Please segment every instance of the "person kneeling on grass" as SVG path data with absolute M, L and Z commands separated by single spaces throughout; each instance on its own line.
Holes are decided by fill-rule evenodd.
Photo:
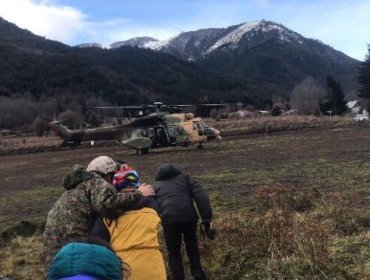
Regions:
M 158 228 L 160 223 L 160 219 L 157 213 L 158 207 L 153 197 L 142 197 L 134 206 L 131 210 L 126 212 L 116 219 L 97 219 L 93 230 L 92 235 L 109 241 L 111 246 L 116 253 L 131 269 L 127 279 L 132 280 L 166 280 L 166 274 L 165 266 L 162 254 L 159 248 L 158 233 Z M 114 185 L 119 193 L 125 193 L 137 188 L 140 184 L 139 176 L 137 172 L 126 166 L 125 168 L 117 172 L 114 178 Z

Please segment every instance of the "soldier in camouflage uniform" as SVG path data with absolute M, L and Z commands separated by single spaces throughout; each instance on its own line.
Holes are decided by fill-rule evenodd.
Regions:
M 149 196 L 154 195 L 153 188 L 149 185 L 143 184 L 138 189 L 128 193 L 117 193 L 115 189 L 110 183 L 116 170 L 116 163 L 110 158 L 106 156 L 101 156 L 93 160 L 88 166 L 86 170 L 80 165 L 75 165 L 72 171 L 63 181 L 63 185 L 66 190 L 56 202 L 48 214 L 44 236 L 44 256 L 47 262 L 50 263 L 55 254 L 66 244 L 79 238 L 88 236 L 98 215 L 110 218 L 117 217 L 130 208 L 143 196 Z

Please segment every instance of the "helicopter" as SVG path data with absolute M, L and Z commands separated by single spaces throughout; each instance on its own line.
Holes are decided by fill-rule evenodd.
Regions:
M 71 130 L 62 124 L 62 121 L 55 120 L 49 123 L 49 128 L 59 137 L 63 140 L 62 146 L 77 147 L 82 141 L 115 140 L 120 144 L 135 150 L 137 155 L 146 154 L 152 148 L 176 146 L 180 146 L 187 147 L 191 145 L 197 145 L 197 149 L 202 149 L 205 142 L 215 140 L 219 142 L 221 141 L 220 131 L 207 125 L 200 117 L 195 117 L 193 113 L 186 113 L 178 112 L 189 105 L 183 105 L 169 106 L 165 105 L 160 102 L 157 102 L 149 106 L 144 106 L 146 110 L 149 108 L 155 112 L 147 114 L 139 113 L 140 116 L 127 124 L 101 128 Z M 119 107 L 94 107 L 94 109 L 122 108 L 137 109 L 143 108 L 143 106 L 121 106 Z

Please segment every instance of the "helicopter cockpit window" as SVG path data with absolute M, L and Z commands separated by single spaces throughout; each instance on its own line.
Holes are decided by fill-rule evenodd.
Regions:
M 154 135 L 154 128 L 149 128 L 148 131 L 148 137 L 153 137 Z
M 178 126 L 177 129 L 178 134 L 181 135 L 184 133 L 184 128 L 182 126 Z
M 169 127 L 168 130 L 169 135 L 174 135 L 175 133 L 175 128 L 173 127 Z
M 148 136 L 147 135 L 147 131 L 144 129 L 140 129 L 140 135 L 144 137 Z

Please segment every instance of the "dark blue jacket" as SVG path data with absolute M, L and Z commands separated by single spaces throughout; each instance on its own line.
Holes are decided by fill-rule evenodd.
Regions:
M 160 211 L 163 226 L 164 225 L 192 221 L 197 221 L 198 216 L 192 201 L 195 201 L 196 206 L 203 222 L 208 223 L 212 221 L 212 212 L 208 196 L 202 186 L 191 176 L 183 173 L 177 165 L 173 164 L 164 164 L 159 169 L 156 175 L 154 186 L 157 201 Z

